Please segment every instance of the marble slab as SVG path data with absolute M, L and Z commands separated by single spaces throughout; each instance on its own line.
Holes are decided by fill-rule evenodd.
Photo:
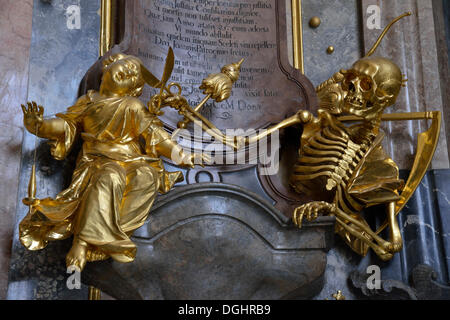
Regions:
M 363 0 L 362 6 L 364 22 L 371 16 L 366 11 L 369 5 L 375 5 L 380 8 L 382 29 L 394 18 L 406 12 L 411 11 L 413 15 L 403 19 L 394 26 L 387 35 L 374 55 L 383 56 L 396 62 L 408 80 L 406 88 L 402 89 L 396 104 L 387 112 L 406 112 L 441 111 L 444 117 L 448 112 L 441 85 L 439 76 L 440 70 L 438 55 L 443 54 L 437 50 L 437 44 L 432 0 L 407 0 L 397 1 Z M 384 146 L 393 159 L 401 169 L 410 169 L 413 163 L 417 140 L 417 134 L 427 130 L 429 125 L 426 120 L 384 123 L 383 127 L 387 133 L 387 137 Z M 448 130 L 444 121 L 441 127 L 441 135 L 432 164 L 432 169 L 446 169 L 450 167 L 446 134 Z M 364 33 L 364 45 L 365 51 L 369 50 L 375 42 L 382 30 L 373 29 L 369 30 L 366 23 L 363 23 Z
M 20 105 L 26 100 L 28 76 L 28 64 L 31 34 L 32 0 L 22 1 L 2 1 L 0 13 L 0 67 L 0 123 L 0 176 L 2 180 L 2 185 L 0 189 L 0 300 L 6 297 L 8 273 L 11 250 L 14 220 L 16 209 L 16 202 L 21 154 L 21 145 L 23 136 L 22 119 Z
M 362 56 L 362 31 L 360 27 L 360 18 L 359 1 L 355 0 L 302 0 L 302 6 L 303 28 L 303 42 L 304 54 L 305 74 L 313 83 L 316 86 L 330 78 L 333 74 L 341 69 L 347 69 L 357 60 Z M 310 28 L 309 23 L 310 19 L 316 16 L 322 20 L 320 26 L 316 28 Z M 335 51 L 331 54 L 326 53 L 328 46 L 333 46 Z
M 98 47 L 100 23 L 99 9 L 101 1 L 81 0 L 61 0 L 45 1 L 35 0 L 33 8 L 33 21 L 30 56 L 28 98 L 24 97 L 22 99 L 33 100 L 44 106 L 46 117 L 65 110 L 76 101 L 81 80 L 88 69 L 98 59 Z M 66 286 L 67 277 L 64 260 L 65 253 L 70 242 L 64 241 L 53 243 L 46 249 L 36 252 L 27 251 L 19 242 L 17 233 L 20 220 L 25 216 L 27 208 L 20 203 L 26 193 L 33 157 L 33 151 L 37 142 L 37 173 L 38 197 L 55 196 L 70 181 L 74 158 L 70 157 L 65 161 L 57 161 L 51 158 L 48 145 L 43 141 L 37 141 L 27 131 L 24 136 L 22 150 L 22 165 L 20 171 L 18 198 L 12 197 L 17 204 L 9 279 L 8 299 L 87 299 L 87 286 L 82 286 L 81 290 L 69 290 Z M 69 8 L 74 5 L 80 8 L 80 20 L 78 25 Z

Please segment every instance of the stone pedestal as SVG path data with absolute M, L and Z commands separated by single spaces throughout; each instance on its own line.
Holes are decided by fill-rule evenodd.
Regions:
M 260 299 L 305 299 L 314 297 L 322 290 L 328 250 L 332 247 L 334 236 L 334 217 L 322 217 L 312 223 L 306 223 L 301 231 L 293 226 L 283 214 L 257 195 L 236 186 L 213 183 L 206 183 L 177 188 L 157 201 L 146 223 L 134 233 L 133 240 L 139 248 L 134 263 L 123 264 L 111 260 L 89 263 L 82 274 L 82 280 L 85 284 L 95 286 L 115 299 L 232 299 L 237 300 Z

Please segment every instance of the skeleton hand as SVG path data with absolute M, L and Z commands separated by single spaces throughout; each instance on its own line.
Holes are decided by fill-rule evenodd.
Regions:
M 24 124 L 26 128 L 30 133 L 35 134 L 37 133 L 43 122 L 43 116 L 44 108 L 41 106 L 36 104 L 36 102 L 29 102 L 27 103 L 28 109 L 25 105 L 21 105 L 23 113 L 24 113 Z
M 327 80 L 322 83 L 316 88 L 316 92 L 318 93 L 324 89 L 326 87 L 334 84 L 339 83 L 343 81 L 345 77 L 344 74 L 348 71 L 344 70 L 340 70 L 340 71 L 335 73 L 331 78 Z
M 303 205 L 295 209 L 293 216 L 293 220 L 294 224 L 300 228 L 302 227 L 302 222 L 304 217 L 306 217 L 307 221 L 312 221 L 316 219 L 320 213 L 328 214 L 333 213 L 336 205 L 321 201 L 323 202 L 311 202 Z

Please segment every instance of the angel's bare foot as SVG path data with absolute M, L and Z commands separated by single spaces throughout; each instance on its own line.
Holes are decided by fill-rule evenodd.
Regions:
M 100 261 L 105 260 L 109 258 L 109 255 L 99 250 L 95 249 L 88 249 L 86 254 L 86 258 L 88 262 Z
M 69 252 L 66 257 L 66 266 L 68 267 L 73 265 L 77 267 L 82 271 L 87 261 L 86 257 L 87 247 L 87 243 L 82 240 L 78 239 L 80 238 L 75 237 L 73 243 L 73 244 Z

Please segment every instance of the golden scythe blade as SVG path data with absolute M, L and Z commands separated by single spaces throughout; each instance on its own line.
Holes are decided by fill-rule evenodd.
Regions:
M 436 111 L 432 112 L 427 112 L 425 119 L 432 119 L 432 123 L 429 129 L 425 132 L 419 133 L 415 160 L 410 174 L 405 186 L 401 194 L 401 199 L 397 202 L 395 211 L 397 215 L 401 211 L 413 194 L 422 180 L 431 163 L 433 157 L 437 146 L 440 134 L 441 120 L 442 116 L 440 111 Z
M 425 132 L 419 134 L 418 138 L 416 154 L 411 172 L 405 186 L 402 191 L 400 196 L 401 198 L 396 204 L 395 213 L 397 216 L 412 196 L 416 190 L 426 173 L 426 172 L 430 165 L 438 144 L 440 132 L 442 116 L 440 111 L 435 111 L 431 112 L 426 112 L 424 119 L 432 119 L 432 123 L 429 129 Z M 386 220 L 381 227 L 377 230 L 377 234 L 381 233 L 389 224 Z
M 395 212 L 397 216 L 412 196 L 424 177 L 434 155 L 439 140 L 442 116 L 440 111 L 433 111 L 431 112 L 399 113 L 389 114 L 385 114 L 381 117 L 383 121 L 396 121 L 430 119 L 433 122 L 428 130 L 418 135 L 417 149 L 415 158 L 411 172 L 400 196 L 402 198 L 396 203 Z M 339 118 L 340 121 L 357 121 L 361 119 L 351 116 L 348 116 Z M 378 235 L 388 226 L 388 222 L 386 220 L 376 232 Z
M 160 83 L 160 80 L 155 77 L 146 67 L 141 64 L 141 69 L 143 77 L 145 81 L 148 85 L 152 87 L 157 88 Z

